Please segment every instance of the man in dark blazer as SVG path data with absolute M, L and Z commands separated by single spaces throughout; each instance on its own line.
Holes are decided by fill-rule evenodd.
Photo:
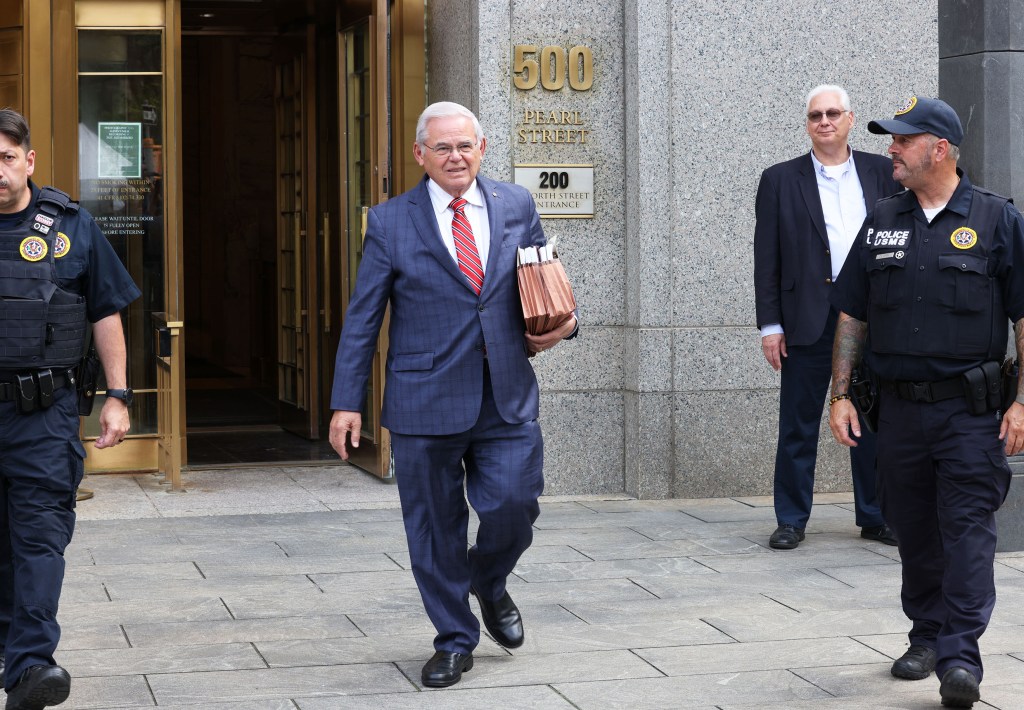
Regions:
M 418 120 L 414 156 L 427 175 L 415 188 L 370 210 L 355 290 L 345 317 L 337 358 L 332 400 L 331 444 L 347 460 L 346 436 L 353 447 L 359 446 L 362 407 L 379 330 L 388 303 L 391 309 L 382 423 L 389 431 L 413 573 L 428 615 L 436 629 L 435 653 L 422 670 L 422 683 L 433 688 L 454 685 L 473 665 L 472 653 L 479 640 L 479 625 L 467 598 L 476 596 L 485 626 L 496 642 L 513 649 L 524 641 L 521 614 L 506 590 L 506 579 L 529 544 L 543 486 L 542 438 L 538 422 L 538 384 L 528 358 L 576 334 L 576 318 L 556 330 L 537 336 L 526 335 L 516 276 L 517 248 L 546 242 L 532 198 L 524 187 L 491 180 L 477 173 L 487 145 L 476 116 L 463 106 L 445 101 L 427 107 Z M 475 544 L 467 550 L 468 497 L 480 521 Z
M 756 197 L 756 225 L 754 243 L 756 314 L 765 359 L 781 376 L 779 429 L 774 478 L 774 502 L 778 527 L 768 541 L 774 549 L 795 549 L 803 539 L 812 506 L 816 458 L 822 410 L 831 374 L 831 354 L 837 314 L 829 302 L 829 293 L 866 214 L 879 198 L 895 193 L 900 187 L 893 179 L 890 159 L 849 149 L 848 134 L 855 121 L 847 93 L 839 86 L 822 85 L 809 92 L 805 125 L 813 147 L 809 153 L 771 167 L 763 172 Z M 893 545 L 896 541 L 882 517 L 876 497 L 874 435 L 863 429 L 864 434 L 851 452 L 856 524 L 861 527 L 861 537 Z

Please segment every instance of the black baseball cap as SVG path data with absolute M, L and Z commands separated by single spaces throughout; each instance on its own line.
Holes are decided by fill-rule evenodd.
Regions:
M 896 110 L 892 120 L 869 121 L 868 129 L 871 133 L 880 134 L 906 135 L 929 133 L 946 140 L 953 145 L 959 146 L 964 136 L 962 125 L 957 114 L 947 103 L 939 99 L 914 96 L 908 100 Z

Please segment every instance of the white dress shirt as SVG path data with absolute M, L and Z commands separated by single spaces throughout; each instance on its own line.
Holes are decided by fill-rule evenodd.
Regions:
M 828 238 L 833 282 L 837 278 L 865 219 L 867 212 L 862 189 L 850 149 L 847 162 L 834 166 L 825 166 L 817 158 L 812 150 L 810 154 L 813 165 Z M 762 337 L 785 332 L 780 324 L 767 324 L 760 329 Z
M 462 196 L 469 203 L 465 206 L 464 211 L 472 229 L 480 259 L 486 275 L 486 266 L 489 253 L 490 233 L 486 204 L 475 179 Z M 452 229 L 453 210 L 449 206 L 453 197 L 431 179 L 428 178 L 427 187 L 443 241 L 453 260 L 458 264 L 457 254 Z
M 834 166 L 824 166 L 811 151 L 811 156 L 813 164 L 829 242 L 833 281 L 837 278 L 840 272 L 866 216 L 866 209 L 862 186 L 859 180 L 851 150 L 847 162 Z

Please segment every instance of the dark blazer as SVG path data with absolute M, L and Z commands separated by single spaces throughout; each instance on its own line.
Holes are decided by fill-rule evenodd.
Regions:
M 787 345 L 809 345 L 815 343 L 823 333 L 830 306 L 829 295 L 832 284 L 831 260 L 827 233 L 811 156 L 809 152 L 800 157 L 774 165 L 763 172 L 756 196 L 756 223 L 754 241 L 754 275 L 757 327 L 778 322 L 784 328 Z M 884 156 L 853 151 L 853 158 L 862 187 L 868 212 L 872 211 L 875 201 L 902 189 L 893 179 L 891 160 Z
M 370 209 L 363 252 L 353 296 L 346 314 L 337 356 L 331 409 L 359 411 L 365 398 L 368 378 L 383 315 L 389 302 L 391 307 L 382 425 L 397 433 L 412 435 L 442 435 L 468 431 L 478 420 L 483 394 L 485 352 L 495 403 L 502 420 L 516 425 L 537 418 L 539 409 L 538 384 L 527 354 L 524 323 L 516 273 L 517 247 L 546 243 L 532 198 L 526 188 L 477 175 L 477 183 L 486 202 L 490 232 L 490 248 L 482 291 L 478 297 L 443 243 L 425 180 L 409 191 Z

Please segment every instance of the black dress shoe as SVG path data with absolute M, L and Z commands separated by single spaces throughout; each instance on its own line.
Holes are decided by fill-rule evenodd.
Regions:
M 962 667 L 952 667 L 944 673 L 940 687 L 941 702 L 943 706 L 957 708 L 971 708 L 974 702 L 980 700 L 979 682 L 972 672 Z
M 473 666 L 473 659 L 472 654 L 463 654 L 446 651 L 437 651 L 423 667 L 421 677 L 423 685 L 429 687 L 446 687 L 456 684 L 461 680 L 462 673 L 471 670 Z
M 911 680 L 920 680 L 928 677 L 935 668 L 937 655 L 935 650 L 923 645 L 913 644 L 902 656 L 893 663 L 890 673 L 895 677 Z
M 888 525 L 884 524 L 880 526 L 866 527 L 861 528 L 861 538 L 877 541 L 890 546 L 897 546 L 897 541 L 895 535 Z
M 43 710 L 44 707 L 62 704 L 69 697 L 71 680 L 66 670 L 57 665 L 35 665 L 25 671 L 17 684 L 7 693 L 6 710 Z
M 788 524 L 781 524 L 770 537 L 769 544 L 771 548 L 788 550 L 797 548 L 799 543 L 805 539 L 804 529 Z
M 518 648 L 524 643 L 524 631 L 520 612 L 507 591 L 496 601 L 485 600 L 476 590 L 471 590 L 478 600 L 481 611 L 481 615 L 487 630 L 497 643 L 507 648 Z

